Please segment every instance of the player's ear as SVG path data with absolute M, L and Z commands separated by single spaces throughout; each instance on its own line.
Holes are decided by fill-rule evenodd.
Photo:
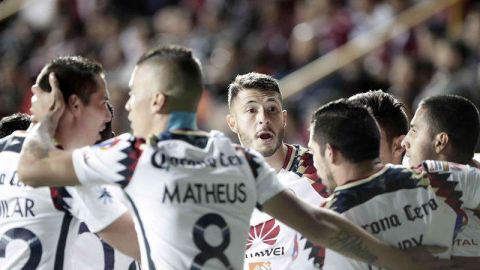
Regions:
M 160 92 L 155 92 L 153 97 L 151 105 L 152 111 L 154 114 L 157 113 L 162 113 L 166 112 L 167 102 L 167 98 L 164 94 Z
M 434 140 L 434 144 L 435 152 L 438 154 L 442 152 L 446 148 L 449 141 L 449 137 L 447 133 L 443 132 L 442 132 L 435 135 Z
M 331 145 L 327 143 L 325 146 L 325 157 L 329 162 L 330 163 L 335 163 L 338 158 L 338 151 Z
M 405 151 L 405 149 L 402 145 L 402 143 L 403 139 L 404 141 L 405 135 L 401 135 L 394 138 L 393 137 L 392 146 L 392 154 L 395 160 L 397 160 L 401 162 L 402 159 Z
M 227 114 L 226 119 L 227 123 L 229 127 L 232 131 L 232 132 L 237 133 L 237 124 L 235 118 L 229 114 Z
M 75 115 L 76 115 L 81 111 L 79 110 L 83 107 L 83 103 L 81 100 L 76 94 L 71 94 L 73 95 L 70 95 L 67 101 L 66 108 L 67 108 Z
M 283 127 L 285 128 L 287 124 L 287 119 L 288 115 L 287 110 L 283 110 L 282 112 L 283 116 Z

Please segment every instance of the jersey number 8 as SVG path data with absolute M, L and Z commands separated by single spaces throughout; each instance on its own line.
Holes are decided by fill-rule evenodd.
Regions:
M 195 256 L 190 270 L 201 270 L 204 265 L 208 260 L 216 258 L 222 262 L 226 269 L 233 269 L 227 257 L 224 252 L 230 243 L 230 231 L 226 222 L 223 217 L 214 213 L 210 213 L 205 215 L 198 219 L 194 226 L 193 231 L 193 238 L 194 242 L 197 247 L 201 252 Z M 206 241 L 205 236 L 205 229 L 211 225 L 217 226 L 222 232 L 222 242 L 217 246 L 212 246 Z

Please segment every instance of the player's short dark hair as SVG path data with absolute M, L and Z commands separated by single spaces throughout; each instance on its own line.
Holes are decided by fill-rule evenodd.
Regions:
M 348 100 L 355 103 L 366 106 L 374 116 L 381 128 L 382 127 L 386 134 L 387 140 L 390 141 L 394 138 L 408 133 L 409 125 L 408 117 L 406 113 L 404 104 L 398 100 L 392 95 L 384 92 L 381 90 L 375 90 L 357 94 L 349 98 Z
M 441 132 L 447 133 L 450 141 L 457 155 L 466 159 L 470 159 L 473 157 L 479 134 L 480 125 L 479 118 L 479 112 L 475 105 L 466 98 L 456 95 L 438 95 L 425 98 L 421 101 L 419 105 L 426 109 L 426 117 L 430 130 L 432 136 Z
M 77 95 L 84 104 L 88 105 L 90 101 L 90 96 L 97 91 L 98 84 L 97 86 L 96 76 L 103 74 L 103 67 L 98 63 L 92 60 L 79 56 L 64 56 L 53 59 L 45 66 L 38 77 L 37 83 L 40 88 L 45 91 L 50 92 L 51 88 L 49 82 L 49 73 L 54 72 L 58 80 L 60 89 L 62 92 L 66 102 L 71 95 Z
M 280 98 L 282 98 L 281 92 L 279 86 L 278 81 L 269 75 L 253 72 L 245 74 L 241 75 L 237 75 L 234 81 L 229 85 L 228 90 L 228 104 L 229 108 L 230 108 L 234 99 L 238 94 L 241 90 L 250 89 L 261 91 L 271 91 L 275 92 L 279 94 Z
M 182 46 L 174 45 L 165 45 L 152 49 L 141 56 L 137 63 L 137 66 L 146 64 L 161 65 L 166 68 L 170 79 L 170 83 L 176 84 L 172 91 L 162 90 L 168 96 L 169 109 L 176 110 L 191 111 L 195 111 L 197 107 L 203 92 L 203 85 L 202 70 L 199 61 L 193 55 L 191 50 Z
M 30 126 L 31 120 L 29 115 L 22 113 L 14 113 L 14 114 L 7 116 L 3 117 L 0 121 L 0 138 L 6 137 L 12 133 L 17 130 L 26 130 Z
M 361 105 L 350 102 L 344 99 L 340 99 L 326 104 L 319 108 L 312 116 L 311 126 L 313 133 L 313 139 L 319 144 L 321 152 L 325 151 L 326 144 L 330 144 L 333 147 L 339 150 L 342 155 L 348 160 L 355 163 L 367 160 L 378 158 L 380 145 L 380 133 L 378 125 L 375 119 L 366 107 Z

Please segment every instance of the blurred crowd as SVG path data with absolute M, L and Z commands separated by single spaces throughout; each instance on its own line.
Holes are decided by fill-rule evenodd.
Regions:
M 128 97 L 128 80 L 138 57 L 149 48 L 159 44 L 175 43 L 191 47 L 203 65 L 207 90 L 201 106 L 200 121 L 203 128 L 227 131 L 224 115 L 228 113 L 226 102 L 227 87 L 236 75 L 254 71 L 270 74 L 279 79 L 375 27 L 390 22 L 399 14 L 421 0 L 172 0 L 30 0 L 20 12 L 0 22 L 0 117 L 19 111 L 28 112 L 31 97 L 30 88 L 42 66 L 55 56 L 79 54 L 99 61 L 107 71 L 106 76 L 115 113 L 114 130 L 118 133 L 129 130 L 126 114 L 122 107 Z M 289 112 L 287 142 L 305 143 L 307 134 L 305 127 L 312 109 L 333 99 L 372 89 L 381 89 L 392 93 L 405 103 L 411 117 L 420 98 L 438 93 L 453 93 L 465 96 L 480 106 L 480 91 L 478 81 L 480 77 L 480 6 L 473 1 L 464 1 L 455 7 L 445 10 L 409 31 L 301 92 L 285 104 Z

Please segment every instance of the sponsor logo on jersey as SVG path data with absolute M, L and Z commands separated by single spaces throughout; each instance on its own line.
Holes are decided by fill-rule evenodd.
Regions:
M 275 223 L 275 218 L 268 221 L 251 227 L 250 228 L 249 237 L 247 241 L 247 250 L 257 241 L 261 241 L 266 244 L 272 246 L 276 243 L 278 235 L 280 231 L 280 227 Z
M 257 262 L 253 263 L 249 263 L 249 270 L 272 270 L 271 263 L 269 262 Z
M 479 246 L 479 243 L 474 239 L 455 239 L 454 241 L 454 245 L 459 246 Z
M 100 196 L 97 198 L 103 202 L 103 204 L 111 203 L 112 201 L 112 197 L 108 190 L 106 188 L 102 188 L 101 193 L 100 191 Z
M 120 138 L 116 137 L 111 139 L 96 145 L 100 150 L 107 150 L 111 148 L 117 144 L 121 141 Z

